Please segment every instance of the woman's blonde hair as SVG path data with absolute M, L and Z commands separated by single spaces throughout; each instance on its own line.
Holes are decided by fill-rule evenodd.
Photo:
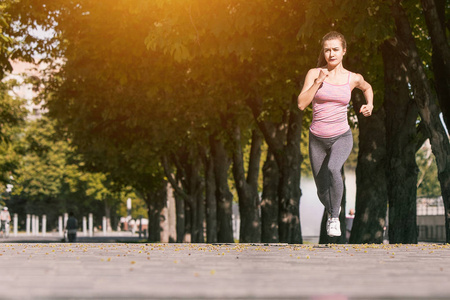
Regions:
M 340 33 L 335 31 L 332 31 L 328 33 L 322 38 L 321 47 L 322 45 L 319 55 L 318 60 L 317 67 L 322 67 L 327 65 L 324 54 L 323 50 L 323 46 L 325 41 L 337 39 L 341 41 L 343 49 L 347 49 L 347 44 L 344 35 Z

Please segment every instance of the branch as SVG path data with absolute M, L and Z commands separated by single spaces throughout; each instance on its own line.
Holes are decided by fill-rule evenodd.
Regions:
M 283 143 L 276 137 L 279 136 L 275 133 L 278 131 L 273 125 L 266 121 L 260 120 L 260 116 L 262 112 L 262 100 L 255 97 L 251 98 L 247 98 L 246 103 L 250 108 L 257 124 L 263 135 L 265 140 L 272 152 L 276 157 L 283 152 L 283 147 L 284 143 Z
M 417 127 L 417 135 L 416 152 L 421 148 L 427 139 L 429 139 L 429 137 L 425 128 L 425 125 L 423 121 L 421 121 Z
M 443 60 L 447 76 L 450 76 L 450 48 L 446 39 L 445 33 L 442 26 L 443 22 L 440 20 L 435 2 L 434 0 L 421 0 L 422 5 L 426 21 L 427 26 L 431 39 L 433 49 L 437 51 Z
M 169 182 L 177 194 L 181 197 L 187 202 L 191 204 L 192 201 L 191 200 L 189 196 L 181 189 L 177 183 L 176 179 L 173 176 L 172 172 L 170 172 L 168 164 L 167 158 L 164 154 L 161 159 L 165 174 L 168 179 Z

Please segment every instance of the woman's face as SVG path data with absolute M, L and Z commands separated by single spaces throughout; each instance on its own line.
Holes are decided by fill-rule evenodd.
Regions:
M 342 62 L 344 56 L 347 50 L 343 48 L 342 43 L 340 39 L 330 39 L 332 40 L 328 40 L 324 41 L 323 48 L 324 55 L 328 65 L 334 66 L 337 65 Z

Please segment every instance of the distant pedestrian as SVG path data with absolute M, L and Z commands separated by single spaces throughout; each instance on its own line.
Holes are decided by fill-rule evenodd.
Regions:
M 309 151 L 312 170 L 317 189 L 318 197 L 325 207 L 328 216 L 327 223 L 327 233 L 329 237 L 341 236 L 341 232 L 339 218 L 341 202 L 343 195 L 344 185 L 341 170 L 353 147 L 353 137 L 347 118 L 348 106 L 353 88 L 360 89 L 363 93 L 367 103 L 361 106 L 360 113 L 366 117 L 372 115 L 373 105 L 373 92 L 370 84 L 359 74 L 351 72 L 343 67 L 343 59 L 347 49 L 344 35 L 334 31 L 325 35 L 322 40 L 322 46 L 317 67 L 309 70 L 304 81 L 303 87 L 298 99 L 298 106 L 302 111 L 312 103 L 312 120 L 309 133 Z
M 10 235 L 9 234 L 9 224 L 11 220 L 10 214 L 6 205 L 0 213 L 1 229 L 1 233 L 2 237 Z
M 347 242 L 349 241 L 352 228 L 354 219 L 355 217 L 355 211 L 354 209 L 350 209 L 349 213 L 346 217 L 346 238 Z
M 66 226 L 68 241 L 71 242 L 75 242 L 78 228 L 78 222 L 76 218 L 75 219 L 74 214 L 73 212 L 69 212 L 69 217 L 67 221 Z

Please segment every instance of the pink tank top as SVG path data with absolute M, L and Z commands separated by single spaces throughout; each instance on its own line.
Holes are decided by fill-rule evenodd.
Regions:
M 347 83 L 342 85 L 336 85 L 325 82 L 322 85 L 318 90 L 313 98 L 312 105 L 313 118 L 310 126 L 310 130 L 315 136 L 323 138 L 331 138 L 342 134 L 349 130 L 350 127 L 347 118 L 347 107 L 351 98 L 350 80 L 351 72 L 349 72 Z

